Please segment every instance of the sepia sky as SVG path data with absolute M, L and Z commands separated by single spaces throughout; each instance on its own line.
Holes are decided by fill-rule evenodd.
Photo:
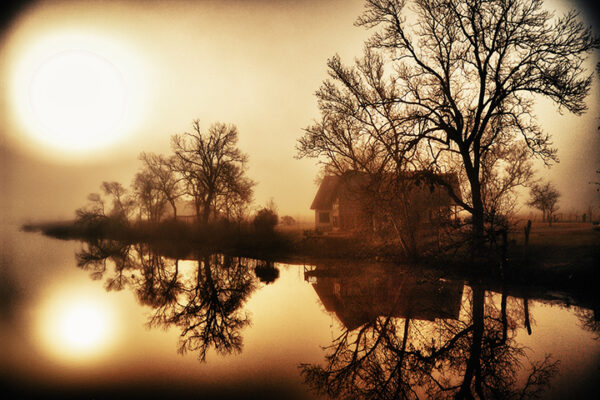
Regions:
M 314 182 L 318 170 L 315 160 L 295 160 L 295 144 L 305 126 L 318 116 L 314 93 L 326 76 L 326 60 L 337 52 L 347 64 L 360 54 L 369 32 L 352 24 L 363 8 L 363 0 L 307 1 L 40 1 L 15 9 L 14 15 L 5 21 L 0 40 L 0 75 L 2 86 L 0 97 L 0 196 L 1 220 L 10 223 L 72 217 L 75 209 L 85 204 L 86 194 L 96 191 L 103 180 L 117 180 L 128 186 L 139 164 L 137 157 L 140 152 L 168 153 L 170 135 L 190 130 L 193 119 L 199 119 L 204 128 L 217 121 L 235 124 L 240 132 L 239 147 L 250 156 L 248 176 L 256 181 L 255 205 L 265 204 L 272 196 L 281 214 L 306 215 L 316 189 Z M 588 100 L 589 110 L 584 116 L 560 115 L 552 103 L 539 101 L 536 111 L 543 128 L 552 134 L 561 162 L 549 169 L 539 165 L 539 176 L 552 181 L 562 193 L 561 211 L 584 210 L 592 204 L 600 209 L 600 199 L 590 180 L 600 180 L 595 171 L 600 168 L 600 87 L 596 78 Z M 49 95 L 63 81 L 72 83 L 64 89 L 73 92 L 90 89 L 87 82 L 68 66 L 73 60 L 93 67 L 103 77 L 99 87 L 101 112 L 91 113 L 86 104 L 77 104 L 79 115 L 66 121 L 52 111 L 64 100 Z M 548 9 L 563 10 L 578 6 L 588 24 L 593 24 L 598 35 L 597 11 L 581 5 L 587 2 L 571 0 L 548 1 Z M 94 137 L 81 137 L 80 131 L 98 132 Z

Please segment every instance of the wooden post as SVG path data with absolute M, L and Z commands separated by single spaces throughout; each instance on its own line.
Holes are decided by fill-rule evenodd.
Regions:
M 529 239 L 529 235 L 531 230 L 532 222 L 533 221 L 529 220 L 528 219 L 527 224 L 524 228 L 525 238 L 525 247 L 529 246 L 528 245 Z

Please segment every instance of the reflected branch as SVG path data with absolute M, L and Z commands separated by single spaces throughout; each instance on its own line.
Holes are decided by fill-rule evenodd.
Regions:
M 200 361 L 205 361 L 208 350 L 213 349 L 222 354 L 240 352 L 243 344 L 241 331 L 250 324 L 250 317 L 243 309 L 245 302 L 256 287 L 256 278 L 251 272 L 252 260 L 224 255 L 201 253 L 193 260 L 172 259 L 164 257 L 150 245 L 142 243 L 132 245 L 113 240 L 95 239 L 85 243 L 82 249 L 76 253 L 77 264 L 80 268 L 91 271 L 92 279 L 105 279 L 106 290 L 132 289 L 141 305 L 152 309 L 147 321 L 147 326 L 164 328 L 177 327 L 180 331 L 178 349 L 179 353 L 196 352 Z
M 335 398 L 386 399 L 445 398 L 471 399 L 476 398 L 538 398 L 558 371 L 558 362 L 548 354 L 544 360 L 528 362 L 525 349 L 516 342 L 517 321 L 523 321 L 524 305 L 508 297 L 507 293 L 498 296 L 477 285 L 465 288 L 460 312 L 448 313 L 449 309 L 425 312 L 423 307 L 436 305 L 441 294 L 446 303 L 451 302 L 450 288 L 455 287 L 451 281 L 423 282 L 424 278 L 414 280 L 406 276 L 387 276 L 385 282 L 361 273 L 355 278 L 349 278 L 346 273 L 338 276 L 329 268 L 326 273 L 318 267 L 308 272 L 317 278 L 313 285 L 328 310 L 335 313 L 344 327 L 341 334 L 326 347 L 325 364 L 301 364 L 299 368 L 305 383 L 317 393 Z M 360 298 L 360 293 L 376 293 L 387 298 L 390 305 L 381 315 L 383 298 L 370 301 L 370 311 L 364 309 L 365 305 L 354 300 Z M 345 325 L 357 321 L 349 316 L 351 305 L 358 314 L 376 316 L 365 320 L 357 326 Z M 335 287 L 333 294 L 324 293 L 324 287 Z M 396 282 L 395 290 L 389 290 L 389 281 Z M 526 367 L 522 381 L 518 372 Z

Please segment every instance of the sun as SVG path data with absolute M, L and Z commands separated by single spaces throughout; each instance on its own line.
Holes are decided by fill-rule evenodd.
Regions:
M 86 157 L 92 153 L 98 154 L 125 141 L 139 127 L 142 113 L 146 110 L 147 86 L 147 69 L 137 56 L 135 50 L 110 35 L 84 33 L 80 31 L 68 30 L 42 34 L 38 32 L 19 44 L 11 61 L 11 74 L 9 80 L 12 117 L 20 133 L 18 137 L 27 148 L 46 155 L 76 158 Z
M 44 61 L 32 77 L 28 90 L 28 98 L 31 114 L 38 126 L 30 132 L 37 140 L 49 146 L 70 150 L 98 149 L 118 140 L 119 125 L 123 121 L 127 107 L 127 89 L 122 77 L 116 67 L 100 55 L 84 50 L 71 50 L 59 53 Z

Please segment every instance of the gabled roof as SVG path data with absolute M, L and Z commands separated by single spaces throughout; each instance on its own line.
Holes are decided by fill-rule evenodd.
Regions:
M 312 203 L 310 208 L 311 210 L 320 209 L 330 209 L 332 205 L 340 180 L 340 177 L 336 176 L 325 176 L 322 181 L 320 185 L 316 195 Z
M 332 208 L 333 201 L 338 193 L 342 196 L 348 196 L 349 193 L 355 195 L 368 188 L 370 177 L 367 173 L 356 171 L 349 171 L 340 176 L 325 176 L 321 183 L 310 208 L 312 210 L 327 210 Z M 455 173 L 434 174 L 421 171 L 414 171 L 412 172 L 407 172 L 403 175 L 405 179 L 413 180 L 413 188 L 410 190 L 416 193 L 421 192 L 425 194 L 431 193 L 435 188 L 438 194 L 438 203 L 447 205 L 454 204 L 454 201 L 440 183 L 444 182 L 451 187 L 454 193 L 460 198 L 460 188 L 458 178 Z

